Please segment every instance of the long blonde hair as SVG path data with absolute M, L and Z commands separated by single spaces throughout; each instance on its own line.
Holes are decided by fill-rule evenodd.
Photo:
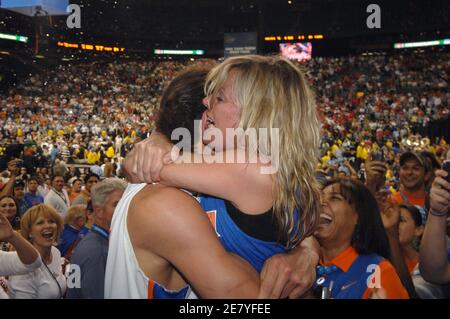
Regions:
M 320 140 L 320 125 L 316 109 L 315 98 L 302 73 L 296 65 L 289 61 L 279 57 L 267 57 L 252 55 L 229 58 L 212 70 L 209 75 L 205 87 L 205 95 L 215 98 L 232 70 L 236 75 L 233 90 L 235 102 L 241 109 L 239 127 L 245 130 L 249 128 L 262 129 L 278 128 L 278 140 L 274 139 L 273 131 L 269 130 L 268 139 L 269 151 L 273 143 L 279 143 L 279 167 L 275 175 L 272 191 L 274 196 L 273 212 L 280 229 L 280 241 L 295 245 L 305 238 L 313 234 L 319 220 L 320 208 L 320 192 L 315 176 Z M 267 155 L 267 149 L 259 147 L 258 152 Z M 272 162 L 278 160 L 272 157 L 278 154 L 270 154 Z M 295 209 L 298 209 L 298 222 L 295 217 Z

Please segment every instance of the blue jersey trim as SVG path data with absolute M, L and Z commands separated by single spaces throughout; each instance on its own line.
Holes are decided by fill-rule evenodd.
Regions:
M 189 286 L 187 286 L 177 291 L 173 291 L 167 290 L 166 289 L 155 282 L 154 284 L 153 291 L 153 299 L 184 299 L 186 298 L 189 291 Z
M 246 260 L 259 272 L 261 271 L 266 260 L 276 254 L 285 253 L 290 250 L 291 246 L 287 248 L 281 243 L 264 241 L 250 236 L 241 230 L 235 223 L 228 214 L 224 200 L 214 197 L 204 196 L 200 196 L 200 203 L 205 212 L 209 213 L 215 211 L 216 217 L 216 223 L 215 228 L 220 240 L 227 251 L 237 254 Z

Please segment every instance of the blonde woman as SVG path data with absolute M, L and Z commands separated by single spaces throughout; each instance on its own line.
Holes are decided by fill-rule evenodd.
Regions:
M 66 289 L 66 281 L 62 271 L 62 261 L 60 253 L 54 245 L 58 238 L 62 230 L 63 224 L 61 217 L 53 208 L 45 204 L 40 204 L 29 209 L 23 216 L 21 220 L 21 235 L 25 238 L 36 248 L 40 255 L 42 260 L 42 265 L 34 271 L 25 275 L 13 276 L 9 277 L 9 294 L 11 299 L 57 299 L 63 297 Z
M 207 109 L 202 118 L 203 140 L 214 152 L 208 151 L 193 155 L 183 149 L 183 157 L 174 164 L 168 164 L 172 147 L 164 137 L 157 133 L 135 147 L 123 164 L 131 182 L 156 182 L 208 195 L 202 195 L 200 200 L 202 207 L 208 214 L 224 247 L 246 259 L 257 271 L 261 271 L 266 260 L 275 255 L 288 251 L 314 232 L 318 221 L 320 205 L 320 194 L 314 174 L 319 144 L 319 122 L 317 117 L 313 94 L 309 88 L 303 75 L 293 63 L 279 57 L 243 56 L 228 59 L 210 71 L 205 88 L 206 96 L 204 103 Z M 234 135 L 228 129 L 239 128 L 246 133 L 256 130 L 258 144 L 247 135 L 241 134 Z
M 65 218 L 64 228 L 62 232 L 60 242 L 58 248 L 62 256 L 68 259 L 71 257 L 73 250 L 80 240 L 88 233 L 89 229 L 85 226 L 87 221 L 87 211 L 86 205 L 72 205 L 69 209 Z

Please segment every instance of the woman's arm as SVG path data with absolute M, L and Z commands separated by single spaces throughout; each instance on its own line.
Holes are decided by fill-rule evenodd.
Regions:
M 191 154 L 186 154 L 174 164 L 169 164 L 164 166 L 160 173 L 161 183 L 166 185 L 185 189 L 218 197 L 238 203 L 242 201 L 261 201 L 261 198 L 267 198 L 269 203 L 271 203 L 272 197 L 272 180 L 270 175 L 261 174 L 261 164 L 255 163 L 246 163 L 244 158 L 241 162 L 235 163 L 227 163 L 239 152 L 232 150 L 210 156 Z
M 38 268 L 43 264 L 39 255 L 32 263 L 26 264 L 22 263 L 17 253 L 18 252 L 0 252 L 0 276 L 8 276 L 21 275 L 26 274 L 33 271 Z
M 430 192 L 430 212 L 426 224 L 424 234 L 422 238 L 420 250 L 420 270 L 424 279 L 433 283 L 442 284 L 450 282 L 450 265 L 448 261 L 447 251 L 447 242 L 446 229 L 447 225 L 446 218 L 449 210 L 450 194 L 450 184 L 443 179 L 448 174 L 442 170 L 438 170 Z
M 33 247 L 34 246 L 15 231 L 13 237 L 9 241 L 15 248 L 17 255 L 21 262 L 25 265 L 30 265 L 34 264 L 39 260 L 38 264 L 35 268 L 39 267 L 41 262 L 40 261 L 40 257 L 38 251 Z
M 7 183 L 4 187 L 0 193 L 0 197 L 3 196 L 8 195 L 12 195 L 13 193 L 13 188 L 16 178 L 18 174 L 17 161 L 15 160 L 11 160 L 13 161 L 8 162 L 8 170 L 10 171 L 11 175 Z
M 224 152 L 212 154 L 196 154 L 184 152 L 182 157 L 176 160 L 177 156 L 171 157 L 171 153 L 178 154 L 172 151 L 172 146 L 165 137 L 158 133 L 153 133 L 151 137 L 142 142 L 137 144 L 124 161 L 124 171 L 129 181 L 136 183 L 143 182 L 149 183 L 158 182 L 171 186 L 220 197 L 233 202 L 241 209 L 245 210 L 241 203 L 260 203 L 263 197 L 263 207 L 271 206 L 272 200 L 272 175 L 262 174 L 261 169 L 265 167 L 255 159 L 246 157 L 244 151 L 231 150 Z M 177 161 L 173 163 L 172 159 Z
M 19 234 L 13 230 L 7 218 L 0 214 L 0 241 L 5 241 L 11 243 L 16 250 L 16 252 L 7 253 L 3 252 L 0 261 L 0 275 L 11 275 L 27 273 L 37 268 L 41 265 L 41 260 L 38 251 L 26 240 Z
M 38 288 L 37 281 L 39 280 L 34 273 L 29 274 L 17 276 L 11 276 L 8 281 L 10 292 L 9 292 L 11 299 L 37 299 L 38 295 Z

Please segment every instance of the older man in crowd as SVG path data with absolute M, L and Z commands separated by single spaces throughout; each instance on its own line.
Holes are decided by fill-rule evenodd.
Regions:
M 104 281 L 107 257 L 108 253 L 108 245 L 109 231 L 114 211 L 117 204 L 121 198 L 127 184 L 122 180 L 115 178 L 108 178 L 97 184 L 91 189 L 92 202 L 95 218 L 94 224 L 89 232 L 80 242 L 75 249 L 71 259 L 71 267 L 69 273 L 69 277 L 76 265 L 79 267 L 81 276 L 80 287 L 69 288 L 67 295 L 68 299 L 104 299 Z

